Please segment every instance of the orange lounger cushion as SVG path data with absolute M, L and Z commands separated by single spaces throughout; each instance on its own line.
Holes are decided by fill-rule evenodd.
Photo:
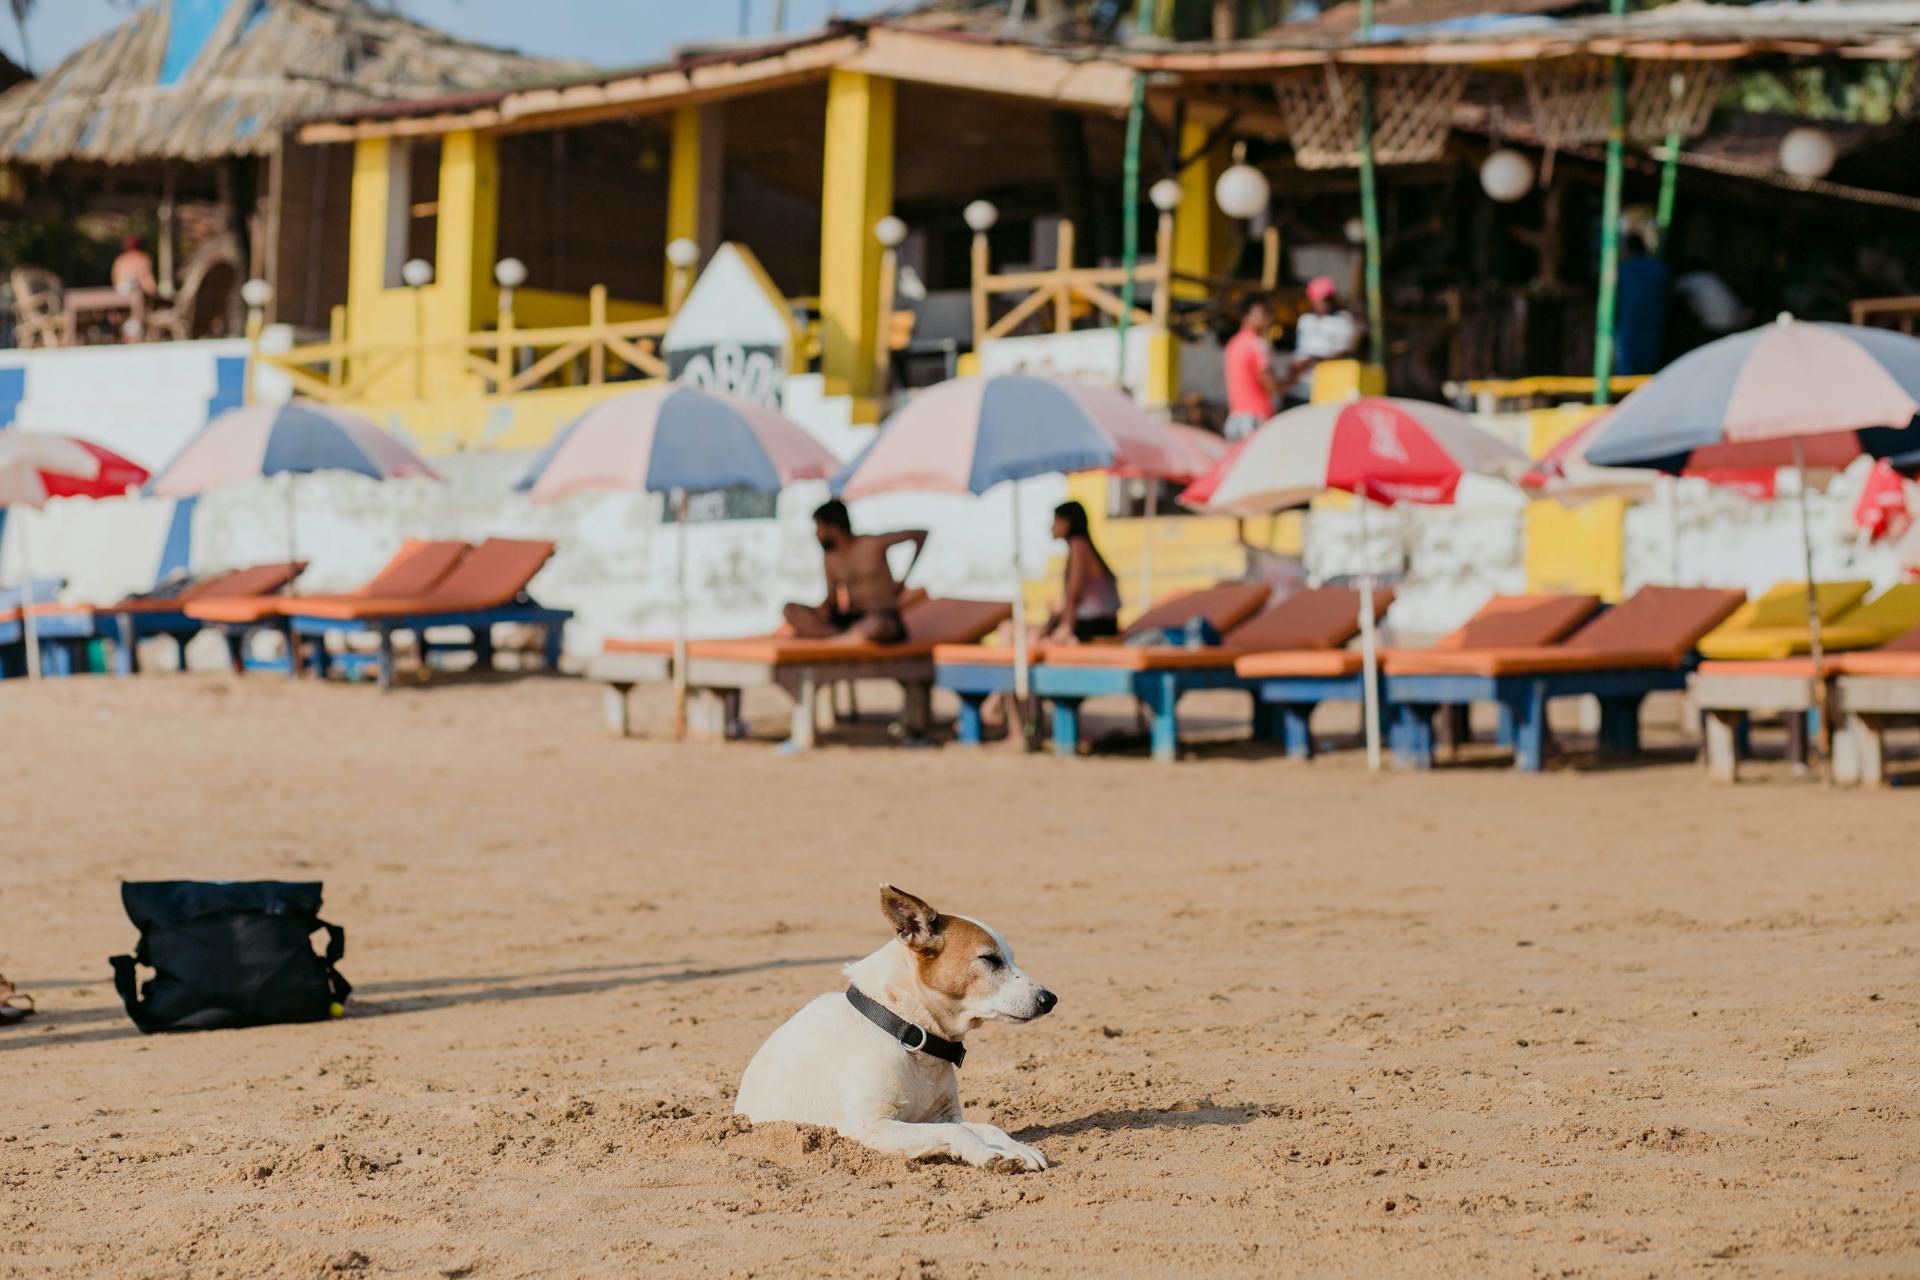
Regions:
M 1190 648 L 1175 646 L 1102 645 L 1065 645 L 1049 650 L 1046 661 L 1063 666 L 1095 666 L 1137 671 L 1207 669 L 1233 667 L 1239 655 L 1258 652 L 1339 649 L 1359 631 L 1359 593 L 1346 587 L 1322 587 L 1295 594 L 1229 631 L 1220 647 Z M 1376 620 L 1392 605 L 1392 591 L 1385 589 L 1375 592 Z
M 1036 644 L 1028 649 L 1029 662 L 1051 661 L 1056 654 L 1114 650 L 1122 646 L 1127 638 L 1148 632 L 1181 628 L 1195 618 L 1205 618 L 1218 632 L 1228 633 L 1252 616 L 1270 594 L 1268 586 L 1256 583 L 1225 583 L 1196 591 L 1181 592 L 1158 603 L 1131 624 L 1119 637 L 1083 645 Z M 934 653 L 935 661 L 952 665 L 1014 665 L 1016 653 L 1011 645 L 971 646 L 962 653 Z
M 1597 612 L 1601 602 L 1596 595 L 1523 595 L 1494 597 L 1462 626 L 1435 644 L 1435 650 L 1454 650 L 1527 647 L 1551 644 L 1566 636 Z
M 45 605 L 36 607 L 36 614 L 42 616 L 57 613 L 84 613 L 99 614 L 180 612 L 197 603 L 230 595 L 253 595 L 282 589 L 306 569 L 306 562 L 285 562 L 248 567 L 212 576 L 171 596 L 132 596 L 110 605 L 57 606 Z
M 1341 650 L 1273 652 L 1249 654 L 1239 657 L 1234 664 L 1236 675 L 1249 678 L 1286 678 L 1293 677 L 1336 678 L 1360 673 L 1363 665 L 1362 654 L 1351 650 Z
M 1920 677 L 1920 651 L 1884 649 L 1838 654 L 1828 661 L 1829 670 L 1836 674 L 1849 675 L 1903 677 Z
M 1702 661 L 1696 669 L 1696 674 L 1705 677 L 1731 676 L 1735 677 L 1758 676 L 1774 676 L 1805 681 L 1813 678 L 1814 666 L 1811 657 L 1791 657 L 1789 658 L 1745 660 L 1726 659 Z M 1836 673 L 1838 657 L 1828 659 L 1826 665 L 1830 674 Z
M 901 616 L 909 637 L 903 642 L 887 644 L 839 639 L 807 639 L 780 635 L 722 639 L 697 639 L 687 642 L 690 656 L 774 665 L 928 657 L 937 649 L 953 647 L 972 653 L 979 648 L 973 643 L 1005 622 L 1011 615 L 1011 606 L 997 602 L 921 597 L 907 602 Z M 609 639 L 603 643 L 604 652 L 672 655 L 676 643 L 671 639 Z
M 1390 674 L 1472 674 L 1489 676 L 1676 667 L 1684 662 L 1700 639 L 1740 606 L 1744 597 L 1738 590 L 1648 587 L 1591 621 L 1561 643 L 1403 651 L 1390 654 L 1385 665 Z
M 343 621 L 374 620 L 484 611 L 513 603 L 555 552 L 552 542 L 494 538 L 474 549 L 437 585 L 418 596 L 375 596 L 328 599 L 298 598 L 288 601 L 288 615 Z
M 1393 675 L 1444 674 L 1467 674 L 1489 676 L 1518 675 L 1597 670 L 1669 668 L 1679 664 L 1666 650 L 1622 651 L 1598 653 L 1562 647 L 1541 647 L 1450 652 L 1428 651 L 1394 651 L 1383 660 L 1383 669 Z
M 290 612 L 294 607 L 319 602 L 421 594 L 441 580 L 469 553 L 468 544 L 455 540 L 407 540 L 386 566 L 367 583 L 352 592 L 300 597 L 276 593 L 277 588 L 241 592 L 228 591 L 215 598 L 197 598 L 187 609 L 189 616 L 212 622 L 243 625 L 261 622 Z

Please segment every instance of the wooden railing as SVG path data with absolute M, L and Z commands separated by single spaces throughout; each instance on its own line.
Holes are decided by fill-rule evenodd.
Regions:
M 1889 328 L 1911 335 L 1920 334 L 1920 296 L 1898 296 L 1855 300 L 1851 305 L 1851 319 L 1854 324 Z
M 1076 240 L 1075 224 L 1063 219 L 1058 225 L 1054 267 L 1036 271 L 993 273 L 985 233 L 976 233 L 972 248 L 972 280 L 975 351 L 989 340 L 1012 336 L 1038 318 L 1053 333 L 1071 332 L 1077 320 L 1097 313 L 1114 321 L 1165 328 L 1173 322 L 1176 285 L 1191 285 L 1199 300 L 1196 307 L 1181 309 L 1184 319 L 1207 319 L 1236 295 L 1255 290 L 1271 294 L 1277 286 L 1279 265 L 1278 229 L 1264 231 L 1262 273 L 1259 281 L 1235 280 L 1174 271 L 1172 215 L 1162 215 L 1157 229 L 1155 258 L 1137 263 L 1133 276 L 1138 286 L 1152 294 L 1150 308 L 1134 307 L 1129 315 L 1123 295 L 1128 273 L 1124 267 L 1074 267 Z M 992 313 L 996 299 L 1015 297 L 1013 305 L 995 318 Z
M 414 398 L 425 398 L 431 391 L 429 369 L 443 373 L 446 362 L 457 361 L 460 372 L 480 380 L 485 395 L 510 395 L 550 386 L 602 385 L 623 366 L 647 378 L 666 378 L 668 371 L 658 347 L 672 321 L 670 316 L 623 322 L 609 322 L 607 289 L 596 285 L 588 296 L 588 319 L 584 325 L 519 329 L 504 310 L 497 328 L 450 339 L 365 343 L 346 340 L 343 308 L 335 308 L 332 337 L 328 343 L 295 347 L 283 353 L 255 352 L 255 358 L 288 378 L 294 393 L 330 403 L 366 399 L 377 389 L 388 389 L 410 369 Z

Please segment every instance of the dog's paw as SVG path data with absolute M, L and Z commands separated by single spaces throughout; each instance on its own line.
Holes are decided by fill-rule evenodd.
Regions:
M 1039 1149 L 1008 1139 L 1004 1145 L 994 1146 L 994 1158 L 985 1166 L 997 1172 L 1039 1172 L 1048 1168 L 1048 1162 L 1045 1156 Z

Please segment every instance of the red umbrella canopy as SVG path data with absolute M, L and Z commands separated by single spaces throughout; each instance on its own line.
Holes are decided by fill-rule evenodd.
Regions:
M 41 472 L 48 498 L 64 498 L 68 497 L 99 498 L 120 496 L 145 484 L 150 478 L 150 473 L 146 468 L 103 446 L 77 438 L 73 441 L 98 461 L 100 468 L 94 477 L 87 479 L 57 472 Z
M 116 452 L 91 442 L 58 434 L 14 429 L 0 432 L 0 504 L 20 504 L 38 507 L 50 499 L 67 497 L 104 498 L 119 496 L 147 482 L 147 470 Z

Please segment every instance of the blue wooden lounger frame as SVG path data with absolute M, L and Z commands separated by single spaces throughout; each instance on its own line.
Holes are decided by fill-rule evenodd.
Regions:
M 1692 659 L 1675 667 L 1611 668 L 1503 675 L 1436 673 L 1384 676 L 1382 701 L 1390 707 L 1388 743 L 1397 766 L 1419 770 L 1430 769 L 1434 762 L 1434 714 L 1441 709 L 1492 701 L 1501 708 L 1502 738 L 1513 746 L 1515 770 L 1525 773 L 1541 772 L 1551 739 L 1546 716 L 1548 702 L 1561 697 L 1594 696 L 1600 703 L 1599 745 L 1603 751 L 1630 753 L 1638 751 L 1640 711 L 1644 699 L 1653 692 L 1684 690 Z
M 382 691 L 391 689 L 395 675 L 394 634 L 407 631 L 416 634 L 423 662 L 436 652 L 471 652 L 480 668 L 492 670 L 494 650 L 491 628 L 502 623 L 544 626 L 543 657 L 549 670 L 557 670 L 562 650 L 565 624 L 574 617 L 571 611 L 552 609 L 525 600 L 484 610 L 414 614 L 358 619 L 334 619 L 293 614 L 287 619 L 294 637 L 310 639 L 311 669 L 324 677 L 336 662 L 351 672 L 370 661 L 366 654 L 329 655 L 323 642 L 328 634 L 376 636 L 378 652 L 371 657 Z M 464 628 L 470 633 L 467 642 L 429 641 L 425 632 L 439 628 Z

